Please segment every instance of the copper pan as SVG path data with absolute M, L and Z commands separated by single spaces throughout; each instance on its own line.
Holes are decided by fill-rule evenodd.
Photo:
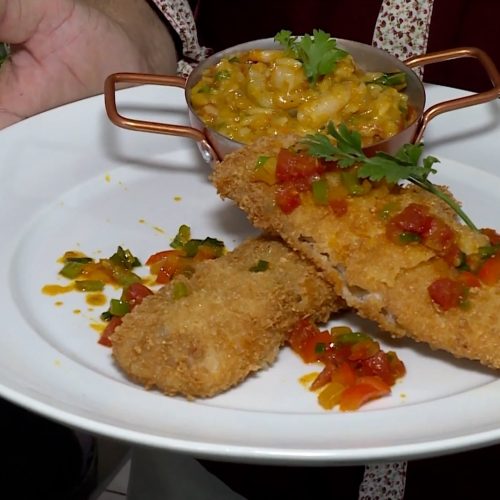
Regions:
M 402 131 L 389 139 L 371 146 L 365 150 L 369 154 L 378 151 L 395 152 L 405 143 L 420 142 L 428 123 L 435 117 L 446 112 L 490 101 L 500 97 L 500 75 L 494 63 L 486 53 L 478 48 L 468 47 L 457 48 L 413 57 L 403 62 L 382 50 L 359 42 L 337 39 L 337 45 L 350 53 L 358 65 L 365 71 L 395 72 L 402 71 L 406 74 L 408 84 L 405 91 L 409 97 L 409 101 L 416 111 L 416 119 Z M 188 137 L 196 141 L 203 158 L 209 164 L 221 159 L 228 153 L 242 147 L 241 143 L 226 137 L 214 130 L 205 126 L 190 105 L 189 94 L 191 89 L 201 77 L 203 70 L 229 55 L 254 48 L 265 49 L 278 47 L 272 39 L 263 39 L 238 45 L 217 53 L 200 63 L 187 79 L 176 76 L 153 75 L 136 73 L 118 73 L 110 75 L 105 81 L 105 105 L 109 119 L 117 126 L 133 130 Z M 117 111 L 115 95 L 117 84 L 153 84 L 183 88 L 191 126 L 186 126 L 140 120 L 124 117 Z M 492 88 L 483 92 L 439 103 L 425 109 L 426 99 L 424 87 L 413 69 L 432 64 L 458 58 L 475 58 L 480 62 L 491 80 Z

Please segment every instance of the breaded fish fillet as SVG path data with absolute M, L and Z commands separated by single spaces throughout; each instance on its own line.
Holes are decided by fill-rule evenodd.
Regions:
M 147 297 L 127 315 L 112 337 L 114 359 L 128 376 L 147 387 L 156 387 L 168 395 L 180 394 L 189 398 L 210 397 L 239 383 L 250 374 L 271 364 L 275 359 L 288 331 L 300 318 L 307 317 L 320 321 L 326 321 L 332 312 L 344 305 L 312 265 L 290 250 L 281 240 L 263 237 L 246 241 L 233 251 L 215 260 L 200 262 L 191 277 L 179 276 L 155 294 Z M 184 283 L 188 292 L 186 296 L 174 300 L 173 293 L 176 283 Z M 257 271 L 255 267 L 259 261 L 268 262 L 268 269 Z M 261 263 L 260 269 L 267 267 Z
M 467 308 L 455 307 L 442 311 L 430 297 L 428 288 L 435 280 L 452 276 L 454 272 L 434 250 L 422 244 L 399 244 L 390 240 L 386 235 L 387 221 L 380 216 L 386 206 L 398 206 L 401 210 L 413 203 L 425 205 L 433 216 L 437 216 L 455 231 L 458 247 L 466 254 L 474 254 L 480 247 L 490 244 L 486 236 L 459 223 L 453 211 L 437 197 L 416 187 L 405 187 L 398 190 L 375 188 L 365 195 L 348 197 L 347 212 L 341 216 L 335 215 L 330 207 L 316 204 L 310 192 L 303 194 L 301 205 L 287 215 L 277 205 L 275 199 L 275 187 L 259 180 L 254 173 L 259 158 L 276 156 L 282 147 L 288 147 L 296 141 L 295 137 L 264 139 L 228 156 L 216 166 L 212 179 L 220 194 L 235 201 L 247 214 L 256 227 L 278 234 L 293 248 L 316 264 L 343 298 L 364 317 L 375 321 L 385 330 L 395 336 L 407 336 L 430 345 L 433 349 L 442 349 L 460 357 L 478 360 L 489 367 L 500 368 L 500 284 L 470 288 Z

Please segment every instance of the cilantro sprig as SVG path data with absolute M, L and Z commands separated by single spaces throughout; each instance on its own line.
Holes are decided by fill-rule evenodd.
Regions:
M 356 164 L 360 166 L 356 172 L 359 178 L 374 181 L 385 180 L 390 183 L 395 183 L 406 180 L 435 195 L 443 201 L 472 229 L 477 231 L 478 229 L 453 198 L 433 184 L 428 178 L 430 174 L 434 174 L 437 170 L 432 166 L 440 161 L 432 156 L 427 156 L 420 161 L 423 151 L 423 144 L 404 144 L 394 156 L 383 152 L 378 152 L 373 156 L 367 157 L 362 148 L 361 137 L 359 133 L 350 130 L 342 123 L 337 129 L 331 121 L 327 126 L 327 133 L 336 140 L 336 144 L 332 143 L 326 135 L 319 133 L 306 136 L 303 142 L 307 147 L 310 155 L 332 161 L 336 161 L 339 167 L 348 168 Z
M 347 56 L 347 52 L 337 47 L 335 39 L 331 38 L 330 34 L 320 30 L 313 30 L 313 36 L 306 34 L 300 38 L 292 35 L 291 31 L 286 30 L 282 30 L 276 34 L 274 40 L 282 45 L 287 52 L 297 59 L 302 62 L 305 75 L 309 82 L 316 83 L 320 77 L 329 74 L 335 70 L 337 62 Z

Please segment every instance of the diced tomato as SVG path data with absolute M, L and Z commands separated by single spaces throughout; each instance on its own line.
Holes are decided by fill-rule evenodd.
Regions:
M 356 343 L 351 346 L 351 352 L 348 358 L 353 361 L 361 360 L 369 358 L 373 356 L 380 351 L 380 347 L 378 343 L 370 339 L 368 340 L 363 340 Z
M 347 362 L 343 362 L 336 369 L 331 376 L 331 382 L 339 382 L 345 386 L 349 386 L 353 385 L 356 381 L 356 374 L 351 364 Z
M 348 411 L 355 410 L 367 401 L 390 393 L 390 388 L 398 378 L 402 377 L 406 372 L 405 366 L 394 352 L 385 353 L 381 350 L 378 342 L 362 332 L 356 332 L 348 327 L 333 327 L 330 332 L 321 330 L 308 320 L 304 319 L 296 324 L 294 328 L 290 331 L 288 341 L 291 347 L 301 356 L 304 361 L 319 361 L 324 364 L 324 368 L 316 377 L 310 387 L 310 391 L 319 391 L 318 402 L 324 409 L 331 409 L 339 403 L 341 410 Z
M 288 342 L 292 348 L 295 352 L 299 352 L 301 345 L 309 339 L 317 334 L 320 330 L 308 319 L 300 319 L 294 326 L 290 331 L 288 335 Z
M 368 376 L 366 377 L 359 377 L 357 383 L 354 385 L 345 389 L 340 398 L 339 406 L 341 411 L 352 411 L 356 410 L 365 403 L 371 400 L 381 397 L 390 393 L 390 386 L 383 381 L 379 376 Z
M 318 333 L 313 337 L 312 337 L 306 342 L 302 346 L 302 348 L 299 354 L 305 362 L 312 362 L 317 361 L 321 359 L 322 355 L 328 348 L 332 340 L 330 334 L 327 332 L 323 331 Z
M 176 274 L 178 272 L 179 266 L 166 264 L 160 268 L 157 274 L 156 281 L 159 284 L 165 284 L 169 283 Z
M 339 366 L 344 362 L 350 362 L 350 357 L 352 353 L 352 345 L 334 345 L 333 349 L 328 349 L 321 361 L 333 363 L 335 366 Z
M 391 231 L 389 232 L 396 232 L 398 235 L 402 232 L 414 233 L 419 235 L 423 235 L 429 232 L 433 219 L 429 214 L 427 207 L 414 203 L 409 205 L 398 214 L 391 218 L 388 224 Z
M 141 283 L 133 283 L 125 288 L 122 296 L 122 300 L 126 301 L 129 305 L 131 311 L 136 305 L 140 304 L 145 297 L 153 293 L 150 289 Z
M 389 363 L 390 369 L 393 376 L 394 380 L 397 380 L 402 377 L 406 374 L 406 368 L 403 362 L 399 358 L 397 354 L 393 351 L 389 351 L 385 354 Z
M 333 213 L 338 217 L 340 217 L 346 214 L 348 210 L 348 203 L 346 198 L 336 198 L 329 201 L 329 205 Z
M 480 287 L 481 283 L 480 279 L 476 275 L 471 272 L 467 271 L 461 271 L 457 279 L 461 282 L 465 284 L 468 288 Z
M 308 363 L 316 361 L 321 358 L 322 354 L 328 347 L 332 340 L 331 336 L 329 332 L 321 331 L 313 324 L 308 320 L 303 320 L 298 322 L 296 326 L 290 333 L 289 342 L 293 350 L 299 354 L 304 361 Z
M 390 219 L 387 225 L 386 231 L 388 238 L 397 243 L 407 243 L 415 241 L 420 242 L 432 250 L 449 264 L 454 267 L 460 264 L 461 256 L 461 252 L 456 242 L 456 233 L 451 227 L 438 217 L 429 214 L 429 209 L 425 206 L 416 203 L 412 203 L 399 213 Z
M 481 281 L 485 284 L 490 286 L 495 284 L 499 282 L 500 278 L 500 254 L 496 253 L 491 257 L 486 260 L 480 268 L 478 272 L 478 276 Z
M 375 375 L 380 377 L 383 381 L 389 385 L 393 385 L 396 379 L 395 375 L 392 370 L 388 357 L 382 350 L 369 358 L 362 360 L 358 369 L 358 373 L 363 376 L 371 376 Z
M 331 364 L 327 364 L 311 384 L 310 389 L 311 391 L 315 391 L 328 384 L 332 381 L 332 375 L 335 368 Z
M 151 266 L 163 260 L 164 259 L 173 255 L 180 255 L 180 251 L 178 250 L 164 250 L 166 251 L 161 251 L 154 254 L 149 257 L 146 262 L 146 265 Z
M 280 184 L 305 178 L 309 178 L 315 175 L 318 175 L 325 171 L 325 167 L 323 163 L 312 157 L 303 153 L 296 153 L 286 149 L 281 149 L 277 157 L 276 174 L 276 180 Z
M 456 243 L 454 243 L 442 252 L 437 252 L 449 265 L 453 267 L 457 267 L 461 264 L 463 257 L 462 252 Z
M 455 231 L 443 221 L 437 218 L 432 218 L 430 228 L 424 233 L 425 245 L 435 251 L 438 255 L 445 256 L 452 248 L 457 248 L 455 242 Z
M 183 270 L 186 264 L 186 258 L 182 256 L 181 252 L 174 250 L 165 252 L 163 258 L 154 261 L 150 266 L 150 272 L 157 275 L 156 282 L 162 284 L 170 283 L 169 282 L 175 275 Z
M 98 343 L 105 346 L 110 347 L 112 346 L 111 336 L 114 332 L 117 327 L 122 323 L 122 318 L 117 316 L 113 316 L 102 333 L 99 339 Z
M 452 308 L 457 307 L 464 302 L 467 294 L 467 287 L 460 281 L 449 278 L 439 278 L 429 285 L 428 292 L 433 302 L 438 305 L 441 310 L 446 311 Z
M 280 186 L 277 188 L 275 197 L 277 206 L 286 214 L 289 214 L 295 210 L 301 203 L 301 197 L 299 189 L 293 184 L 289 183 Z

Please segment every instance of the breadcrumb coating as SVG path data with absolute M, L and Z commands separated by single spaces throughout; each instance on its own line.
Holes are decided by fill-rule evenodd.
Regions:
M 255 226 L 280 235 L 288 245 L 313 262 L 333 285 L 340 296 L 362 316 L 378 323 L 381 328 L 395 337 L 406 336 L 429 345 L 434 349 L 442 349 L 457 357 L 477 360 L 489 367 L 500 368 L 500 284 L 470 289 L 470 307 L 466 309 L 455 307 L 444 312 L 438 309 L 429 296 L 428 287 L 434 280 L 448 276 L 451 270 L 431 249 L 419 244 L 400 245 L 389 240 L 386 235 L 386 223 L 380 216 L 381 209 L 391 202 L 398 203 L 401 209 L 412 203 L 425 205 L 456 232 L 459 248 L 466 253 L 473 253 L 488 243 L 487 237 L 461 224 L 448 206 L 435 196 L 412 185 L 394 191 L 381 187 L 373 189 L 366 195 L 349 198 L 347 214 L 336 217 L 329 208 L 315 204 L 309 194 L 305 195 L 300 206 L 287 216 L 275 203 L 274 186 L 256 180 L 254 174 L 257 159 L 262 156 L 276 156 L 281 147 L 288 147 L 297 141 L 297 136 L 281 138 L 266 138 L 229 155 L 215 167 L 212 179 L 222 197 L 229 198 L 245 211 Z
M 127 315 L 112 337 L 114 358 L 122 370 L 133 380 L 149 388 L 156 388 L 168 395 L 181 395 L 190 399 L 214 396 L 239 383 L 251 374 L 272 364 L 291 327 L 301 318 L 309 317 L 315 321 L 327 321 L 331 313 L 345 305 L 313 266 L 293 252 L 280 240 L 268 236 L 246 241 L 233 251 L 217 259 L 198 263 L 192 276 L 179 276 L 155 294 L 147 297 Z M 189 294 L 176 300 L 172 294 L 175 283 L 184 282 Z M 268 269 L 260 272 L 250 271 L 261 260 L 268 262 Z

